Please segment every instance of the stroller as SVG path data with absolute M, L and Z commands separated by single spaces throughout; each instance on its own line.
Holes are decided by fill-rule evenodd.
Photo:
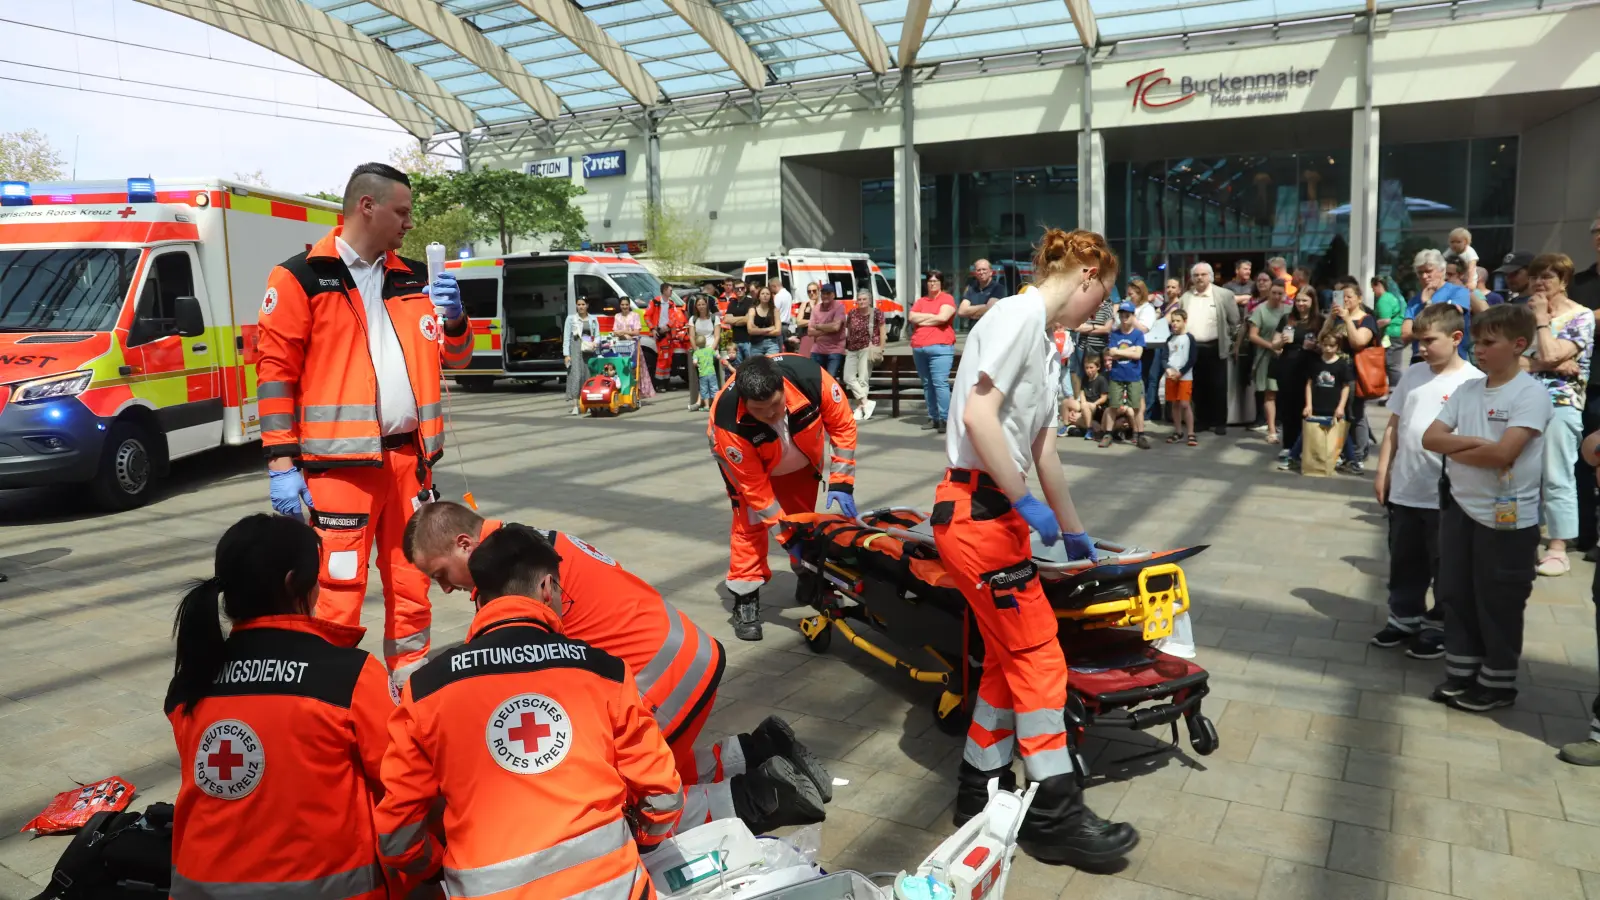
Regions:
M 604 352 L 586 361 L 590 376 L 584 383 L 579 394 L 578 401 L 581 410 L 594 417 L 604 412 L 614 416 L 625 410 L 636 410 L 641 406 L 634 370 L 634 358 L 630 355 L 609 355 Z M 613 365 L 618 375 L 613 379 L 603 375 L 604 366 Z
M 982 641 L 966 601 L 939 560 L 927 516 L 909 507 L 866 511 L 858 521 L 822 512 L 785 516 L 786 544 L 800 574 L 799 600 L 819 612 L 799 623 L 811 651 L 825 653 L 836 630 L 851 644 L 917 682 L 939 685 L 943 689 L 932 704 L 936 723 L 945 733 L 964 734 L 975 704 L 983 654 Z M 1172 635 L 1177 615 L 1189 609 L 1188 587 L 1178 563 L 1206 549 L 1205 545 L 1162 552 L 1142 551 L 1097 540 L 1098 559 L 1067 562 L 1062 547 L 1044 548 L 1035 535 L 1034 556 L 1046 594 L 1055 610 L 1059 636 L 1070 672 L 1065 716 L 1075 756 L 1088 727 L 1115 727 L 1138 731 L 1170 725 L 1170 742 L 1151 752 L 1161 753 L 1178 748 L 1178 719 L 1186 722 L 1190 747 L 1201 756 L 1212 754 L 1220 744 L 1215 726 L 1200 710 L 1208 690 L 1208 673 L 1196 664 L 1160 650 L 1155 642 Z M 920 648 L 938 665 L 928 668 L 915 667 L 857 633 L 857 622 L 905 647 Z M 1079 779 L 1087 779 L 1087 767 L 1077 758 Z

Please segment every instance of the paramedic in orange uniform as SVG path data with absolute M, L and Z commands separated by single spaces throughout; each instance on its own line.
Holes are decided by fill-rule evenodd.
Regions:
M 378 864 L 374 809 L 381 794 L 380 766 L 388 738 L 386 722 L 394 707 L 383 665 L 357 646 L 363 629 L 313 618 L 320 562 L 317 534 L 302 521 L 256 513 L 227 529 L 216 548 L 214 576 L 190 591 L 180 606 L 176 627 L 176 666 L 164 706 L 174 732 L 183 775 L 175 808 L 171 897 L 178 900 L 224 897 L 275 897 L 382 898 L 388 896 Z M 233 628 L 225 640 L 219 622 L 219 601 Z
M 778 525 L 782 514 L 815 511 L 818 484 L 823 478 L 824 441 L 832 445 L 827 470 L 826 508 L 837 507 L 845 516 L 856 518 L 854 495 L 857 424 L 839 383 L 813 360 L 794 354 L 752 357 L 740 364 L 735 375 L 712 402 L 707 434 L 733 506 L 730 534 L 730 561 L 726 583 L 734 598 L 734 634 L 743 641 L 759 641 L 762 636 L 758 591 L 772 576 L 767 560 L 768 529 Z
M 391 742 L 381 769 L 386 792 L 376 812 L 379 852 L 391 881 L 391 896 L 400 897 L 441 866 L 445 891 L 453 897 L 541 900 L 582 896 L 588 900 L 639 900 L 655 896 L 638 852 L 665 840 L 679 819 L 684 797 L 670 751 L 641 700 L 632 675 L 620 659 L 561 633 L 559 562 L 553 549 L 526 526 L 510 525 L 486 538 L 470 560 L 478 607 L 464 643 L 446 651 L 413 674 L 389 723 Z M 426 826 L 431 806 L 442 796 L 444 849 Z
M 1073 330 L 1099 308 L 1114 281 L 1118 262 L 1098 233 L 1052 229 L 1046 232 L 1033 261 L 1037 290 L 995 301 L 970 331 L 952 393 L 947 450 L 951 466 L 937 489 L 931 524 L 940 558 L 969 602 L 985 646 L 983 672 L 959 773 L 955 820 L 962 823 L 984 809 L 990 779 L 1010 787 L 1013 754 L 1020 752 L 1027 778 L 1040 786 L 1019 833 L 1019 845 L 1040 860 L 1096 867 L 1120 858 L 1137 844 L 1138 834 L 1130 825 L 1105 822 L 1084 806 L 1064 723 L 1068 671 L 1058 639 L 1055 615 L 1041 587 L 1032 552 L 1032 530 L 1048 545 L 1064 539 L 1069 559 L 1090 559 L 1095 552 L 1075 509 L 1057 455 L 1053 400 L 1061 365 L 1050 335 L 1057 326 Z M 1030 493 L 1026 472 L 1036 464 L 1044 501 Z
M 441 366 L 463 367 L 471 361 L 472 337 L 453 275 L 444 274 L 428 286 L 425 263 L 403 259 L 395 252 L 412 226 L 408 176 L 384 164 L 370 163 L 355 169 L 344 194 L 344 224 L 309 249 L 272 270 L 259 321 L 258 397 L 262 438 L 267 456 L 273 507 L 283 515 L 300 516 L 302 503 L 311 508 L 312 522 L 322 539 L 323 565 L 318 616 L 346 625 L 359 624 L 374 545 L 385 605 L 384 659 L 396 684 L 425 660 L 429 648 L 431 616 L 426 578 L 405 560 L 400 545 L 405 523 L 415 507 L 432 496 L 431 467 L 443 454 L 444 424 L 440 392 Z
M 633 674 L 643 700 L 671 748 L 685 788 L 686 801 L 682 827 L 737 815 L 757 833 L 785 825 L 800 825 L 823 821 L 823 805 L 832 795 L 832 777 L 781 717 L 769 716 L 753 732 L 728 736 L 708 745 L 696 746 L 714 702 L 724 665 L 723 647 L 664 599 L 653 587 L 589 543 L 561 531 L 534 531 L 557 551 L 563 602 L 561 612 L 563 633 L 622 659 Z M 408 523 L 404 540 L 407 557 L 446 591 L 474 589 L 468 559 L 482 540 L 502 527 L 500 520 L 486 520 L 463 505 L 443 501 L 424 505 Z
M 644 319 L 656 341 L 656 354 L 654 360 L 654 378 L 660 388 L 665 389 L 670 379 L 675 353 L 689 350 L 687 313 L 683 299 L 673 297 L 670 286 L 662 285 L 662 294 L 653 300 L 647 310 Z

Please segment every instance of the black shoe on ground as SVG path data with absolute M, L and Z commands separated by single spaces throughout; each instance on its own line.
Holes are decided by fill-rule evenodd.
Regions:
M 782 757 L 773 757 L 754 770 L 734 777 L 730 786 L 736 814 L 757 835 L 779 827 L 815 824 L 825 820 L 823 800 L 814 783 L 788 760 Z
M 1593 563 L 1600 563 L 1600 546 L 1595 546 L 1584 552 L 1583 560 Z
M 944 420 L 937 423 L 936 430 L 938 434 L 945 434 L 947 430 L 947 424 Z
M 1448 676 L 1446 680 L 1435 686 L 1429 697 L 1432 702 L 1446 703 L 1476 687 L 1476 679 Z
M 763 631 L 760 610 L 759 598 L 755 593 L 735 600 L 733 610 L 733 630 L 736 637 L 743 641 L 760 641 L 763 637 Z
M 1222 425 L 1217 425 L 1219 426 L 1215 426 L 1213 430 L 1216 435 L 1221 436 L 1226 435 L 1226 426 Z
M 1513 706 L 1518 693 L 1515 689 L 1503 688 L 1490 688 L 1476 684 L 1464 692 L 1446 700 L 1446 706 L 1470 712 L 1487 712 L 1497 708 Z
M 1410 643 L 1417 635 L 1413 632 L 1403 630 L 1390 623 L 1370 639 L 1370 643 L 1374 646 L 1387 649 Z
M 1446 655 L 1443 633 L 1436 629 L 1424 629 L 1411 640 L 1405 654 L 1409 658 L 1421 660 L 1434 660 L 1442 658 Z
M 952 823 L 958 828 L 983 811 L 989 802 L 988 783 L 991 779 L 998 779 L 998 789 L 1002 791 L 1014 791 L 1017 785 L 1015 773 L 1010 766 L 992 771 L 979 770 L 963 760 L 958 770 L 958 789 Z
M 1083 869 L 1100 869 L 1126 856 L 1140 841 L 1139 833 L 1130 824 L 1108 822 L 1086 808 L 1071 822 L 1040 826 L 1025 820 L 1017 839 L 1020 848 L 1039 861 L 1052 864 L 1064 864 Z
M 931 419 L 930 419 L 921 426 L 921 430 L 934 430 L 937 426 L 937 422 Z
M 776 716 L 768 716 L 750 735 L 750 748 L 764 763 L 767 758 L 780 757 L 787 760 L 814 784 L 824 803 L 831 802 L 833 794 L 832 777 L 818 757 L 798 739 L 791 727 L 785 720 Z
M 1151 448 L 1151 445 L 1145 433 L 1141 432 L 1135 436 L 1135 444 L 1139 450 L 1147 450 Z

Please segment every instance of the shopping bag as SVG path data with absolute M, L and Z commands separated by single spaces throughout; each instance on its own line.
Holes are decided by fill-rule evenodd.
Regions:
M 1302 432 L 1302 474 L 1317 477 L 1330 477 L 1335 474 L 1336 467 L 1343 450 L 1348 423 L 1342 419 L 1335 420 L 1331 417 L 1307 417 Z

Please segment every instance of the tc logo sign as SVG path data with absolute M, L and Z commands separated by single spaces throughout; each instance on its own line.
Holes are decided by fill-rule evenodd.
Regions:
M 582 168 L 583 174 L 586 179 L 618 176 L 626 174 L 626 161 L 625 150 L 615 150 L 583 155 L 582 160 Z
M 1136 110 L 1141 106 L 1151 110 L 1175 105 L 1195 97 L 1196 93 L 1192 91 L 1172 99 L 1153 101 L 1148 96 L 1151 90 L 1173 84 L 1172 80 L 1164 75 L 1164 67 L 1152 70 L 1129 79 L 1124 85 L 1133 87 L 1132 109 Z

